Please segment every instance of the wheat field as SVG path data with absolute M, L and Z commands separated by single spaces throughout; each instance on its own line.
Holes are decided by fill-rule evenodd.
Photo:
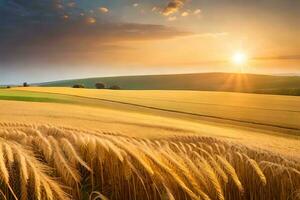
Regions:
M 5 98 L 1 101 L 0 114 L 0 199 L 41 200 L 58 200 L 62 199 L 87 200 L 106 199 L 117 200 L 187 200 L 191 199 L 232 200 L 278 200 L 300 200 L 300 177 L 299 136 L 296 132 L 279 133 L 279 129 L 261 129 L 257 127 L 242 127 L 242 123 L 236 125 L 191 118 L 187 115 L 182 116 L 173 112 L 169 113 L 162 110 L 172 108 L 170 104 L 176 104 L 178 111 L 194 108 L 200 114 L 207 111 L 195 105 L 194 99 L 206 105 L 208 98 L 225 94 L 195 93 L 188 93 L 185 100 L 175 96 L 169 96 L 172 92 L 157 95 L 155 91 L 148 94 L 141 92 L 135 99 L 129 91 L 104 91 L 62 88 L 55 92 L 50 89 L 30 88 L 30 90 L 42 90 L 42 93 L 10 90 L 2 92 Z M 243 116 L 244 108 L 263 123 L 274 123 L 279 113 L 282 119 L 280 125 L 298 128 L 298 99 L 285 97 L 227 94 L 237 99 L 237 108 L 230 105 L 233 101 L 220 102 L 218 98 L 213 98 L 216 104 L 209 108 L 217 116 L 227 113 L 222 107 L 232 110 L 232 115 L 237 119 Z M 128 104 L 126 103 L 142 104 L 153 106 L 158 109 L 150 109 Z M 267 105 L 266 101 L 272 102 L 271 109 L 261 105 Z M 18 97 L 17 101 L 6 101 Z M 262 114 L 253 110 L 263 110 Z M 114 102 L 116 98 L 123 102 Z
M 151 108 L 157 110 L 162 110 L 173 111 L 172 115 L 179 113 L 191 114 L 195 116 L 209 117 L 213 119 L 224 119 L 236 122 L 247 122 L 247 126 L 256 127 L 259 125 L 269 125 L 269 129 L 276 127 L 283 127 L 291 129 L 296 129 L 298 135 L 300 131 L 300 98 L 295 96 L 262 95 L 254 94 L 248 94 L 224 92 L 187 91 L 161 91 L 157 90 L 143 91 L 138 91 L 122 90 L 118 91 L 89 89 L 82 89 L 59 87 L 21 87 L 12 89 L 9 91 L 17 91 L 28 92 L 28 91 L 45 94 L 54 94 L 67 95 L 73 97 L 79 97 L 101 101 L 110 101 L 125 104 L 132 104 L 136 106 Z M 280 132 L 289 132 L 291 131 L 280 130 Z
M 0 170 L 1 180 L 0 191 L 1 199 L 47 199 L 51 200 L 58 199 L 128 199 L 137 200 L 144 199 L 153 200 L 160 199 L 164 200 L 183 199 L 227 200 L 250 199 L 278 199 L 283 200 L 300 198 L 300 160 L 282 156 L 263 150 L 254 149 L 227 141 L 219 140 L 211 137 L 195 136 L 179 136 L 157 139 L 150 139 L 134 137 L 112 132 L 98 131 L 84 131 L 73 128 L 60 127 L 51 125 L 44 125 L 20 123 L 9 123 L 1 122 L 0 127 Z

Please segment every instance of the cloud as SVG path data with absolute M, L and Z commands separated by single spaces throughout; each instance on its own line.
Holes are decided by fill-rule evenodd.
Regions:
M 153 7 L 152 7 L 151 11 L 154 12 L 158 10 L 159 10 L 159 8 L 155 6 Z
M 185 11 L 186 12 L 181 13 L 181 14 L 182 17 L 186 17 L 190 14 L 189 13 Z
M 197 9 L 192 13 L 195 15 L 197 15 L 201 13 L 202 12 L 201 9 Z
M 218 32 L 216 33 L 205 33 L 197 34 L 194 36 L 203 37 L 216 38 L 228 36 L 230 34 L 227 32 Z
M 99 11 L 103 13 L 108 13 L 109 11 L 109 9 L 105 7 L 101 7 L 100 6 Z
M 168 16 L 175 13 L 182 7 L 183 7 L 184 4 L 186 0 L 171 0 L 168 4 L 163 10 L 163 12 L 162 10 L 163 15 Z
M 75 7 L 76 5 L 76 3 L 74 2 L 70 2 L 66 4 L 68 5 L 67 6 L 71 7 Z
M 24 59 L 29 60 L 36 60 L 42 58 L 52 60 L 58 59 L 63 59 L 66 54 L 70 55 L 83 56 L 92 52 L 101 52 L 106 51 L 119 50 L 122 42 L 132 41 L 161 40 L 184 36 L 193 34 L 186 31 L 182 31 L 175 28 L 162 25 L 151 24 L 129 23 L 123 22 L 113 19 L 106 15 L 101 15 L 91 14 L 75 7 L 61 9 L 54 5 L 52 0 L 24 1 L 14 0 L 10 0 L 8 4 L 0 7 L 0 62 L 13 63 Z
M 86 22 L 89 24 L 95 24 L 97 22 L 96 18 L 92 17 L 88 17 L 87 19 L 86 17 Z
M 76 22 L 70 21 L 66 23 L 63 22 L 59 24 L 51 25 L 34 25 L 23 27 L 20 29 L 14 29 L 11 34 L 4 32 L 1 33 L 2 37 L 0 39 L 1 46 L 0 47 L 0 55 L 1 59 L 5 55 L 12 58 L 25 53 L 26 55 L 30 54 L 34 58 L 36 53 L 40 54 L 44 53 L 45 55 L 70 53 L 79 51 L 83 53 L 87 51 L 101 51 L 103 46 L 109 44 L 116 44 L 127 41 L 136 41 L 157 40 L 168 39 L 176 37 L 189 35 L 192 33 L 178 30 L 174 28 L 160 25 L 128 23 L 97 23 L 94 18 L 87 18 L 87 22 Z
M 277 56 L 272 56 L 260 57 L 256 57 L 252 59 L 256 60 L 300 60 L 300 55 L 281 55 Z
M 175 16 L 170 16 L 169 18 L 168 16 L 168 21 L 173 21 L 177 20 L 177 17 Z

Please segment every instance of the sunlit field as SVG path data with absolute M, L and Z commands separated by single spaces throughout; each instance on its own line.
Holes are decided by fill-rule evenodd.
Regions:
M 147 199 L 169 199 L 224 199 L 228 200 L 243 199 L 298 199 L 300 194 L 300 166 L 299 123 L 299 99 L 295 97 L 240 94 L 239 93 L 158 91 L 119 91 L 61 88 L 29 88 L 4 89 L 0 91 L 0 135 L 1 195 L 7 199 Z
M 289 159 L 269 152 L 251 149 L 241 145 L 235 145 L 209 137 L 185 136 L 171 137 L 167 139 L 151 139 L 131 137 L 112 132 L 104 132 L 100 131 L 92 132 L 81 131 L 70 128 L 58 128 L 46 125 L 38 126 L 33 124 L 1 123 L 0 133 L 1 139 L 0 163 L 1 177 L 1 194 L 9 199 L 126 199 L 232 199 L 295 199 L 299 198 L 300 176 L 300 165 L 299 160 Z
M 291 131 L 300 131 L 300 126 L 299 122 L 300 118 L 300 98 L 291 96 L 262 95 L 252 94 L 217 92 L 182 91 L 124 91 L 99 90 L 91 89 L 58 88 L 29 87 L 31 88 L 19 88 L 16 90 L 42 92 L 60 94 L 64 94 L 95 99 L 113 101 L 121 103 L 133 104 L 139 106 L 189 114 L 197 116 L 207 117 L 215 120 L 220 119 L 227 120 L 230 122 L 244 122 L 251 126 L 263 125 L 275 128 L 286 128 Z

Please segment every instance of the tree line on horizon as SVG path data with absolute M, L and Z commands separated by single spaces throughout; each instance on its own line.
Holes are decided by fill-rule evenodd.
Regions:
M 263 89 L 259 89 L 248 91 L 239 90 L 239 91 L 224 90 L 222 91 L 233 92 L 252 93 L 256 94 L 260 94 L 279 95 L 298 96 L 300 96 L 300 88 L 294 87 L 296 88 L 277 88 Z M 119 90 L 122 88 L 118 85 L 114 85 L 108 86 L 104 83 L 100 82 L 98 82 L 94 84 L 94 88 L 99 89 L 104 89 Z M 90 87 L 85 87 L 85 85 L 80 83 L 77 83 L 70 87 L 75 88 L 88 88 Z M 25 82 L 20 86 L 26 87 L 30 87 L 31 85 L 26 82 Z M 8 89 L 12 87 L 13 86 L 7 85 L 6 88 Z M 5 85 L 4 87 L 1 88 L 5 88 Z
M 97 82 L 99 83 L 95 83 L 95 88 L 98 89 L 106 89 L 119 90 L 121 89 L 120 86 L 116 85 L 113 85 L 108 87 L 103 83 Z M 74 87 L 72 88 L 85 88 L 84 84 L 76 84 L 72 86 Z
M 116 85 L 107 86 L 103 83 L 97 82 L 99 83 L 95 83 L 95 85 L 94 85 L 96 89 L 107 89 L 116 90 L 120 90 L 121 88 L 120 86 Z M 75 84 L 71 87 L 74 88 L 85 88 L 84 84 Z M 25 82 L 21 85 L 24 87 L 30 87 L 30 85 L 26 82 Z M 7 90 L 8 89 L 12 87 L 9 85 L 6 86 Z

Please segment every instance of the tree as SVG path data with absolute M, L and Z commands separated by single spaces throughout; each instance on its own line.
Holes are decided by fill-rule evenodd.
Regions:
M 109 87 L 109 89 L 116 90 L 120 90 L 121 88 L 117 85 L 111 85 L 113 86 Z
M 81 84 L 77 84 L 73 85 L 73 88 L 85 88 L 85 86 Z
M 23 87 L 29 87 L 29 84 L 26 82 L 24 82 L 23 85 Z
M 96 83 L 95 85 L 96 89 L 105 89 L 105 84 L 103 83 Z

